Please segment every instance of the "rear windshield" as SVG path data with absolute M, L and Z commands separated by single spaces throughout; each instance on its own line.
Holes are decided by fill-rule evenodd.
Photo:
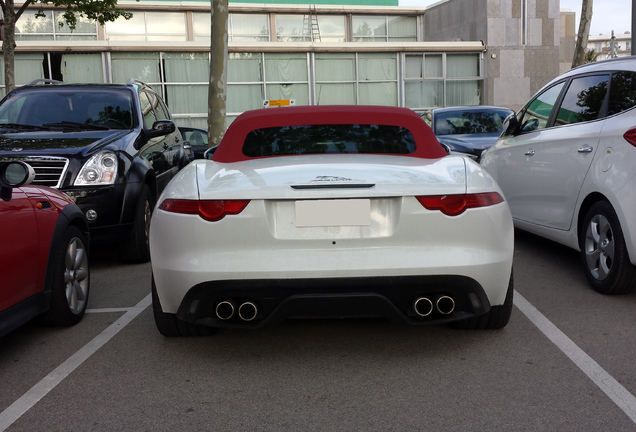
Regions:
M 366 154 L 409 154 L 414 152 L 416 148 L 414 137 L 408 129 L 398 126 L 363 124 L 323 124 L 319 125 L 303 125 L 265 128 L 253 130 L 247 135 L 243 145 L 243 155 L 251 157 L 277 156 L 311 154 Z

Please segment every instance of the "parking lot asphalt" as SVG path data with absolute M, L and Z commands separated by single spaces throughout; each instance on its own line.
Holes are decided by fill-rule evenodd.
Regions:
M 632 363 L 636 355 L 636 294 L 608 297 L 595 293 L 587 284 L 576 252 L 523 232 L 517 232 L 515 251 L 515 307 L 508 327 L 495 331 L 458 331 L 441 326 L 415 327 L 392 324 L 382 320 L 339 320 L 289 321 L 275 327 L 254 331 L 223 331 L 206 338 L 164 338 L 156 331 L 150 306 L 150 265 L 120 265 L 113 250 L 94 251 L 89 310 L 83 321 L 73 328 L 47 328 L 31 323 L 0 339 L 0 431 L 184 430 L 201 431 L 445 430 L 480 431 L 486 430 L 549 431 L 636 430 L 636 375 Z

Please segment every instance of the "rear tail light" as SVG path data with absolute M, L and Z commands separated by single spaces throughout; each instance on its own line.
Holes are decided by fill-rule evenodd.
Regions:
M 227 215 L 233 215 L 241 213 L 250 201 L 248 200 L 193 200 L 171 199 L 166 199 L 160 204 L 159 209 L 169 212 L 184 214 L 198 215 L 205 220 L 214 222 L 222 219 Z
M 626 132 L 623 136 L 625 140 L 629 142 L 631 145 L 636 146 L 636 127 L 634 127 Z
M 437 210 L 448 216 L 456 216 L 462 214 L 466 209 L 484 207 L 494 205 L 504 201 L 503 197 L 498 192 L 490 192 L 488 193 L 450 195 L 418 196 L 416 198 L 422 206 L 429 210 Z

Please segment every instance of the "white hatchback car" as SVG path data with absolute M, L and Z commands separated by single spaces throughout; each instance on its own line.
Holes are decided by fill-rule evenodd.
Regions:
M 588 64 L 571 70 L 550 82 L 514 116 L 508 117 L 505 129 L 497 143 L 484 153 L 481 163 L 497 180 L 510 206 L 515 226 L 566 245 L 580 251 L 588 279 L 596 291 L 606 294 L 629 293 L 636 285 L 636 112 L 636 58 L 622 58 Z

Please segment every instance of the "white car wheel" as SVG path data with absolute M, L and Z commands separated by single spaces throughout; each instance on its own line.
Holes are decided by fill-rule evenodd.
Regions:
M 622 294 L 631 292 L 636 284 L 636 268 L 630 263 L 621 227 L 615 212 L 609 203 L 601 201 L 594 204 L 587 213 L 581 230 L 580 243 L 581 254 L 585 269 L 587 278 L 595 290 L 603 294 Z

